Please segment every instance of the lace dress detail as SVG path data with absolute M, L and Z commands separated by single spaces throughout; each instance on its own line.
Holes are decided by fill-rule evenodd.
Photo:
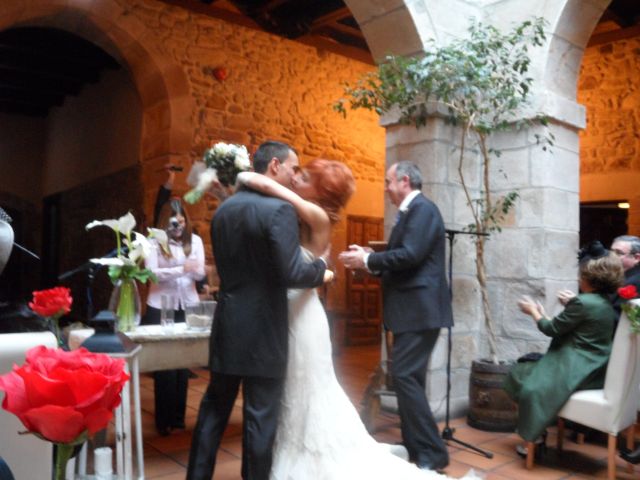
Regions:
M 281 412 L 275 444 L 271 480 L 352 480 L 360 478 L 387 480 L 392 479 L 446 479 L 447 477 L 434 472 L 422 471 L 392 453 L 390 445 L 378 443 L 368 433 L 355 408 L 337 380 L 333 366 L 329 327 L 326 314 L 315 289 L 289 290 L 289 353 L 286 378 Z

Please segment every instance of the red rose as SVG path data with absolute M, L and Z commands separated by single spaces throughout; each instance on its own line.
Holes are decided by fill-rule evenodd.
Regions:
M 38 346 L 27 351 L 25 364 L 20 367 L 14 365 L 13 371 L 0 377 L 0 389 L 6 393 L 2 405 L 4 409 L 16 415 L 30 432 L 38 434 L 47 440 L 58 443 L 70 443 L 86 431 L 89 436 L 106 427 L 113 415 L 113 411 L 121 402 L 120 393 L 129 376 L 124 370 L 124 360 L 111 358 L 107 355 L 92 353 L 82 348 L 70 352 Z
M 628 285 L 618 289 L 618 295 L 622 298 L 627 300 L 635 298 L 639 295 L 638 294 L 636 287 L 633 285 Z
M 65 287 L 56 287 L 51 289 L 33 292 L 33 302 L 29 302 L 29 307 L 40 316 L 45 317 L 55 317 L 70 313 L 72 302 L 72 298 L 70 294 L 70 289 Z

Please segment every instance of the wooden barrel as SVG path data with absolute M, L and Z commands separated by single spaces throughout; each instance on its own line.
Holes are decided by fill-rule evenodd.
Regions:
M 502 384 L 513 363 L 505 363 L 495 364 L 487 360 L 473 361 L 469 383 L 469 410 L 466 422 L 471 426 L 481 430 L 499 432 L 512 432 L 516 430 L 518 411 L 517 404 L 510 398 L 502 388 Z

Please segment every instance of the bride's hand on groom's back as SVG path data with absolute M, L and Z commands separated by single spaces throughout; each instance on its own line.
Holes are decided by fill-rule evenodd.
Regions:
M 331 270 L 326 269 L 324 275 L 324 279 L 323 281 L 326 285 L 326 283 L 330 283 L 334 280 L 335 276 L 334 272 Z

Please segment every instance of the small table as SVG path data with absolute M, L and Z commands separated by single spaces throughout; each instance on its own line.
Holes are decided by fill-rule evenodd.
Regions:
M 176 323 L 171 331 L 166 331 L 161 325 L 152 325 L 138 326 L 135 331 L 125 333 L 133 342 L 139 345 L 133 354 L 109 354 L 114 357 L 126 358 L 132 362 L 132 375 L 134 399 L 134 409 L 136 432 L 137 463 L 139 472 L 138 479 L 144 480 L 144 468 L 142 430 L 140 403 L 139 373 L 182 368 L 189 368 L 200 367 L 208 364 L 210 330 L 200 331 L 189 329 L 185 323 Z M 68 342 L 71 350 L 79 348 L 84 341 L 94 333 L 94 329 L 79 329 L 70 332 Z M 116 411 L 116 427 L 121 421 L 125 429 L 125 434 L 130 431 L 130 418 L 127 407 L 124 417 L 120 420 Z M 123 391 L 122 405 L 129 402 L 128 384 Z M 129 464 L 125 469 L 130 472 L 130 459 L 126 458 Z
M 172 332 L 167 332 L 159 325 L 152 325 L 138 326 L 135 331 L 125 333 L 134 343 L 140 344 L 143 348 L 138 356 L 140 372 L 150 372 L 160 370 L 201 367 L 208 364 L 210 330 L 200 331 L 189 329 L 184 322 L 176 323 Z M 92 329 L 71 330 L 69 338 L 69 345 L 71 349 L 77 348 L 95 331 Z

